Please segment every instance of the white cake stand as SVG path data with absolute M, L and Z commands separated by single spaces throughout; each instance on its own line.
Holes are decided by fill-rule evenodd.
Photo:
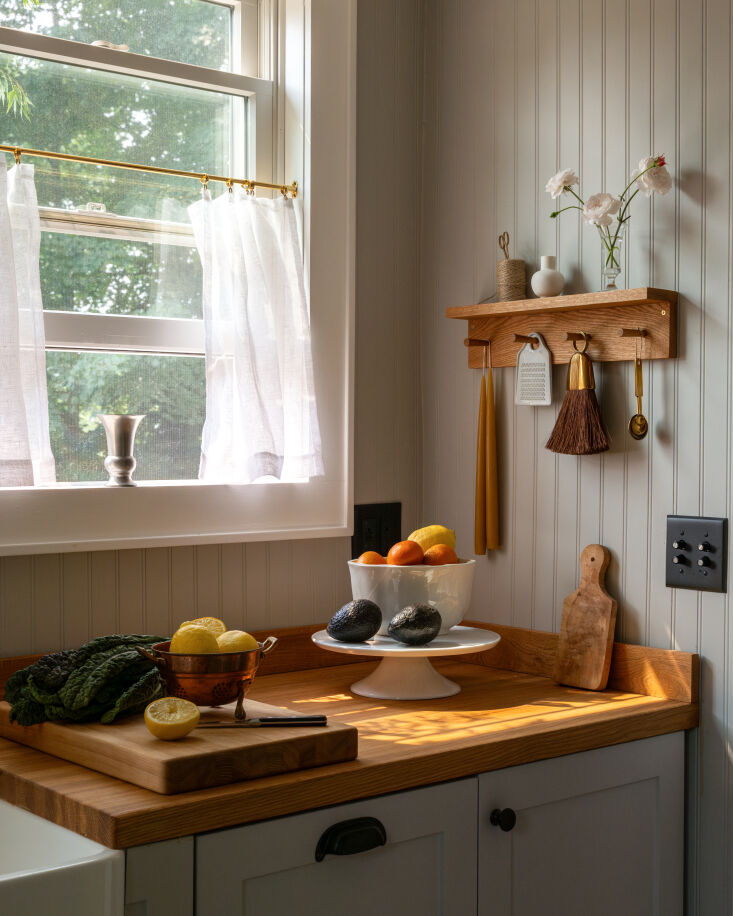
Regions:
M 334 652 L 383 659 L 376 669 L 365 678 L 351 685 L 351 692 L 372 698 L 405 700 L 430 699 L 450 696 L 460 692 L 460 686 L 444 677 L 431 665 L 431 659 L 446 656 L 475 653 L 491 648 L 499 642 L 501 636 L 490 630 L 460 626 L 456 626 L 426 645 L 413 647 L 405 645 L 385 636 L 377 636 L 364 643 L 345 643 L 331 638 L 325 629 L 312 634 L 313 642 L 323 648 Z

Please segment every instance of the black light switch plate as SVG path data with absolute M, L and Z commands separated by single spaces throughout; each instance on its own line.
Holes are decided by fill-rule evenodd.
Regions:
M 358 505 L 354 506 L 354 533 L 352 537 L 352 558 L 357 558 L 366 551 L 371 550 L 376 551 L 384 556 L 393 544 L 401 540 L 401 502 Z
M 728 520 L 724 518 L 712 518 L 685 516 L 667 516 L 666 585 L 670 587 L 722 592 L 727 592 L 727 534 Z

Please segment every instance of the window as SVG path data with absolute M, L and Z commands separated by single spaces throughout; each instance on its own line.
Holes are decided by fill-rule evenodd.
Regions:
M 34 158 L 43 232 L 41 258 L 51 427 L 59 486 L 47 489 L 20 488 L 0 492 L 0 553 L 345 534 L 350 524 L 350 373 L 353 248 L 353 68 L 354 2 L 327 2 L 317 11 L 288 4 L 268 0 L 216 3 L 203 0 L 151 0 L 141 15 L 134 0 L 45 0 L 25 8 L 19 0 L 0 0 L 0 67 L 17 79 L 30 103 L 28 119 L 0 114 L 0 143 L 270 181 L 298 180 L 306 199 L 306 237 L 310 244 L 311 322 L 327 478 L 302 484 L 206 485 L 196 482 L 203 415 L 204 387 L 200 267 L 185 209 L 199 192 L 191 180 Z M 145 412 L 136 442 L 138 488 L 123 493 L 101 487 L 104 437 L 94 415 L 99 412 Z M 311 67 L 310 46 L 320 38 L 323 50 Z M 320 151 L 317 165 L 310 155 L 316 144 Z
M 200 265 L 186 211 L 197 191 L 190 180 L 52 160 L 33 159 L 42 220 L 41 283 L 46 317 L 47 369 L 51 439 L 58 482 L 102 481 L 106 444 L 97 413 L 145 413 L 136 441 L 139 480 L 196 479 L 205 399 Z M 38 6 L 3 0 L 4 23 L 35 36 L 64 39 L 64 62 L 58 60 L 59 44 L 35 40 L 34 48 L 55 57 L 39 57 L 24 53 L 0 52 L 0 67 L 22 86 L 21 116 L 3 118 L 3 144 L 219 174 L 249 176 L 258 158 L 249 141 L 251 79 L 223 91 L 207 70 L 243 71 L 241 31 L 241 7 L 198 0 L 153 0 L 139 15 L 133 0 L 46 0 Z M 149 56 L 158 76 L 120 74 L 109 57 L 89 68 L 83 56 L 89 44 L 99 39 Z M 184 73 L 170 61 L 194 65 L 198 75 L 196 88 L 179 83 Z

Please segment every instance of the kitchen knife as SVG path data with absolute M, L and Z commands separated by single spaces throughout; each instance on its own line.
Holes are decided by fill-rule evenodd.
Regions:
M 199 724 L 196 728 L 249 728 L 273 726 L 325 726 L 328 718 L 324 715 L 313 715 L 311 716 L 282 716 L 264 717 L 240 720 L 222 721 L 218 720 Z

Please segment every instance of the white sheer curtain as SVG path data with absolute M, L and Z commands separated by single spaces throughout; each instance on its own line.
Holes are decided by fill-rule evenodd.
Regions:
M 313 383 L 308 303 L 304 279 L 301 206 L 298 200 L 257 198 L 238 191 L 224 194 L 212 201 L 207 191 L 189 210 L 203 269 L 205 343 L 206 351 L 206 417 L 203 433 L 200 478 L 208 482 L 247 483 L 265 476 L 291 480 L 323 475 L 321 447 Z
M 33 165 L 16 165 L 8 174 L 4 157 L 0 157 L 0 315 L 0 486 L 14 486 L 48 484 L 55 482 L 55 463 L 50 447 L 43 320 L 39 270 L 40 228 Z

